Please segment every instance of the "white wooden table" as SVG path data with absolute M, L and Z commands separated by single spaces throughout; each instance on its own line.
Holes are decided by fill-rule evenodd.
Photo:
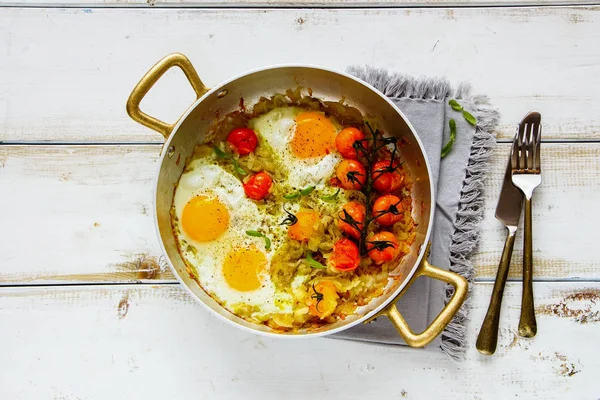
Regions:
M 312 399 L 483 399 L 530 398 L 600 399 L 600 277 L 598 249 L 600 180 L 600 7 L 596 1 L 571 0 L 412 0 L 346 1 L 196 0 L 43 0 L 39 2 L 0 0 L 0 373 L 0 399 Z M 347 65 L 368 63 L 415 75 L 446 76 L 453 82 L 470 81 L 476 92 L 488 94 L 503 114 L 487 189 L 482 241 L 476 258 L 477 276 L 472 288 L 472 323 L 467 327 L 471 345 L 465 362 L 457 364 L 436 352 L 323 339 L 291 342 L 261 338 L 230 328 L 208 314 L 185 293 L 162 262 L 151 214 L 151 193 L 162 137 L 130 121 L 123 104 L 133 86 L 153 63 L 173 50 L 183 52 L 192 60 L 206 84 L 212 85 L 241 72 L 268 64 L 290 62 L 319 64 L 343 70 Z M 539 335 L 531 340 L 516 337 L 520 300 L 521 236 L 518 240 L 504 302 L 499 349 L 494 357 L 483 357 L 474 348 L 475 337 L 486 309 L 504 237 L 501 226 L 493 217 L 513 127 L 528 110 L 536 108 L 544 115 L 544 184 L 536 193 L 534 205 L 535 300 L 538 306 Z M 165 120 L 174 120 L 194 98 L 179 72 L 171 72 L 153 90 L 142 107 Z

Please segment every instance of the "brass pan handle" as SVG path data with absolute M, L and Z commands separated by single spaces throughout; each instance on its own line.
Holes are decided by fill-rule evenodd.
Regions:
M 203 84 L 196 71 L 187 57 L 180 53 L 172 53 L 159 61 L 146 73 L 132 91 L 127 101 L 126 108 L 129 115 L 133 120 L 143 125 L 160 133 L 167 139 L 176 124 L 169 124 L 147 114 L 141 111 L 139 107 L 141 101 L 148 92 L 161 77 L 171 68 L 175 66 L 179 67 L 184 73 L 195 92 L 198 98 L 202 97 L 209 89 Z
M 465 301 L 468 290 L 468 284 L 465 278 L 455 273 L 441 269 L 430 264 L 426 259 L 429 253 L 429 246 L 422 261 L 410 282 L 391 303 L 378 314 L 388 317 L 407 344 L 412 347 L 424 347 L 435 339 L 445 328 L 450 322 Z M 396 300 L 402 296 L 410 286 L 419 276 L 423 276 L 443 281 L 450 284 L 455 287 L 455 292 L 449 302 L 429 326 L 421 333 L 414 333 L 396 307 Z

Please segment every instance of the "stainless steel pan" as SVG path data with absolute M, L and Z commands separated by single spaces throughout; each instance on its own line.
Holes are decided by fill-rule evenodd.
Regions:
M 349 75 L 314 66 L 292 65 L 267 67 L 241 75 L 209 89 L 204 85 L 190 62 L 184 55 L 176 53 L 167 56 L 150 69 L 133 90 L 127 102 L 127 111 L 132 119 L 164 135 L 166 140 L 162 153 L 157 180 L 154 207 L 157 230 L 165 253 L 175 275 L 193 297 L 222 319 L 242 329 L 270 336 L 303 338 L 326 335 L 344 330 L 382 315 L 389 317 L 407 344 L 414 347 L 425 346 L 441 333 L 454 316 L 466 298 L 468 285 L 465 279 L 458 275 L 430 265 L 426 260 L 428 253 L 428 240 L 431 230 L 434 203 L 430 169 L 421 143 L 413 128 L 401 111 L 383 95 L 367 84 Z M 170 211 L 174 190 L 187 160 L 196 145 L 202 141 L 209 124 L 216 114 L 224 115 L 239 108 L 240 97 L 248 105 L 252 105 L 262 96 L 268 97 L 276 93 L 283 93 L 290 88 L 294 89 L 299 85 L 312 89 L 314 96 L 324 100 L 338 101 L 343 97 L 347 104 L 358 108 L 363 114 L 376 117 L 379 127 L 387 133 L 404 137 L 409 141 L 402 149 L 402 157 L 414 181 L 413 196 L 413 213 L 417 228 L 417 238 L 409 254 L 402 261 L 400 266 L 401 278 L 390 282 L 385 294 L 357 310 L 357 314 L 314 331 L 287 333 L 276 332 L 265 326 L 250 323 L 230 313 L 207 294 L 188 273 L 177 248 L 170 221 Z M 448 282 L 454 286 L 455 294 L 441 313 L 421 334 L 413 332 L 395 306 L 396 302 L 419 275 Z M 197 95 L 197 99 L 176 123 L 168 124 L 142 112 L 139 107 L 141 100 L 166 71 L 176 66 L 183 71 Z

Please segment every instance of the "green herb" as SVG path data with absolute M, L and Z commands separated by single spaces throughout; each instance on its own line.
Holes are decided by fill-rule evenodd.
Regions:
M 264 238 L 265 242 L 265 249 L 268 250 L 269 250 L 271 246 L 271 242 L 269 238 L 261 232 L 252 230 L 247 230 L 246 233 L 249 236 L 256 237 L 260 237 Z
M 456 138 L 456 123 L 454 119 L 450 119 L 449 123 L 450 131 L 450 140 L 444 146 L 441 153 L 441 157 L 444 158 L 450 151 Z
M 286 213 L 288 214 L 286 218 L 279 224 L 282 225 L 286 225 L 291 226 L 297 223 L 298 222 L 298 218 L 293 214 L 288 211 L 284 208 L 283 208 Z
M 449 101 L 449 105 L 451 106 L 453 110 L 460 112 L 462 112 L 463 116 L 468 123 L 474 126 L 475 126 L 477 122 L 476 118 L 462 107 L 456 100 L 453 99 Z
M 283 198 L 290 200 L 299 198 L 301 196 L 300 192 L 297 192 L 295 193 L 283 195 Z
M 463 107 L 455 100 L 453 99 L 449 101 L 449 105 L 456 111 L 463 111 Z
M 265 249 L 268 250 L 271 248 L 271 243 L 270 239 L 266 236 L 264 236 L 265 244 Z
M 315 186 L 310 186 L 308 187 L 303 189 L 297 192 L 284 195 L 282 197 L 286 199 L 291 200 L 299 198 L 301 196 L 305 196 L 309 195 L 315 190 Z
M 326 196 L 321 196 L 321 199 L 325 201 L 334 201 L 337 197 L 340 192 L 340 188 L 338 188 L 336 192 L 334 194 Z
M 236 173 L 242 176 L 243 176 L 247 175 L 247 173 L 244 169 L 240 167 L 238 162 L 236 159 L 232 159 L 234 169 Z
M 314 191 L 315 187 L 316 186 L 310 186 L 300 191 L 300 194 L 304 196 L 308 195 Z
M 306 256 L 306 260 L 310 267 L 315 268 L 323 269 L 328 268 L 319 262 L 315 260 L 314 259 L 312 256 L 312 252 L 310 251 L 308 251 Z
M 473 115 L 466 111 L 463 111 L 463 115 L 466 121 L 470 124 L 474 126 L 476 125 L 477 121 L 475 117 Z
M 231 160 L 233 165 L 234 170 L 238 175 L 243 176 L 247 175 L 247 172 L 242 168 L 240 166 L 237 160 L 230 154 L 228 154 L 221 149 L 216 145 L 214 147 L 213 145 L 213 150 L 218 159 Z
M 231 157 L 231 156 L 227 154 L 216 145 L 212 147 L 217 157 L 223 159 L 227 159 Z

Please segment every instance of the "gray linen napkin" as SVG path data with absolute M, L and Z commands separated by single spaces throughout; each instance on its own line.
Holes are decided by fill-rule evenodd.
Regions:
M 350 67 L 349 72 L 373 86 L 390 98 L 409 119 L 423 143 L 431 167 L 436 195 L 436 208 L 431 238 L 432 246 L 429 261 L 438 267 L 452 270 L 472 281 L 474 270 L 469 258 L 478 241 L 478 227 L 483 211 L 483 182 L 495 140 L 490 132 L 496 125 L 499 117 L 498 112 L 490 108 L 486 96 L 470 96 L 468 85 L 462 85 L 455 91 L 446 80 L 434 79 L 416 79 L 372 68 Z M 421 332 L 437 316 L 452 293 L 451 287 L 439 281 L 421 278 L 416 281 L 398 303 L 399 310 L 415 332 Z M 338 338 L 399 345 L 406 345 L 387 318 L 379 318 L 368 325 L 360 325 L 333 336 Z M 464 306 L 442 335 L 430 347 L 437 347 L 454 359 L 462 359 L 466 347 L 465 328 L 468 307 Z M 440 157 L 442 147 L 449 139 L 449 123 L 450 118 L 455 120 L 457 129 L 456 140 L 449 154 L 444 159 Z M 459 112 L 452 109 L 447 102 L 453 98 L 477 118 L 477 127 L 470 125 Z

